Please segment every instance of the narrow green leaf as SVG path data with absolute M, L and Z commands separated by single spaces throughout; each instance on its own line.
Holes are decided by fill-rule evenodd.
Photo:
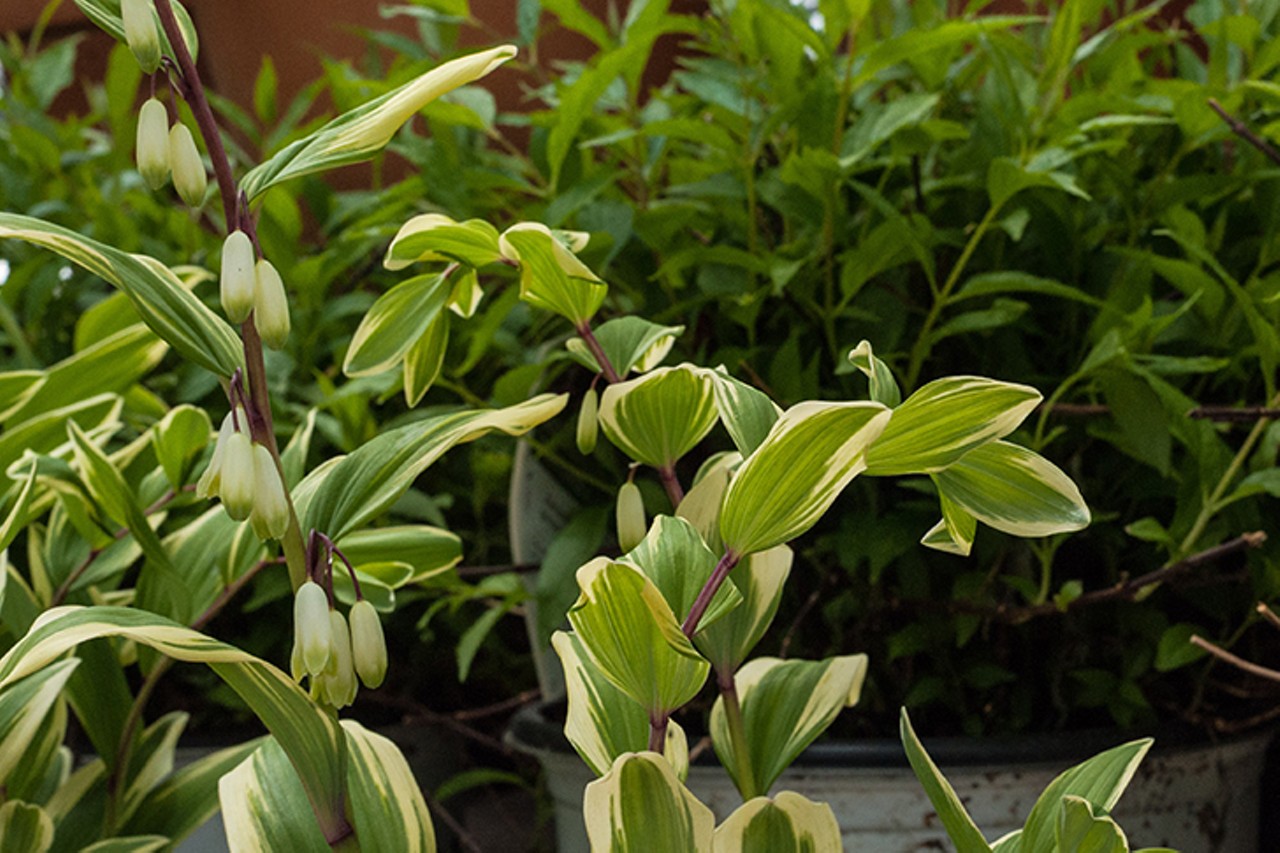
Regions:
M 162 339 L 170 344 L 189 360 L 223 377 L 228 377 L 242 364 L 243 356 L 240 340 L 232 328 L 191 293 L 168 267 L 145 255 L 132 255 L 81 236 L 65 228 L 27 216 L 0 212 L 0 238 L 17 238 L 50 249 L 126 292 L 145 323 Z
M 649 853 L 660 850 L 666 853 L 704 853 L 712 847 L 715 819 L 711 810 L 697 800 L 679 780 L 668 761 L 654 752 L 626 753 L 617 759 L 607 774 L 588 785 L 584 794 L 583 811 L 592 850 L 620 853 Z
M 868 378 L 870 399 L 892 408 L 901 404 L 901 392 L 892 371 L 886 363 L 875 355 L 871 343 L 864 339 L 848 353 L 848 360 Z
M 262 744 L 259 738 L 217 751 L 185 766 L 153 788 L 126 824 L 125 831 L 138 835 L 152 833 L 166 837 L 177 843 L 214 816 L 219 811 L 218 794 L 218 780 L 249 757 Z
M 992 849 L 976 826 L 953 789 L 929 756 L 912 728 L 907 711 L 903 707 L 900 720 L 900 734 L 908 759 L 917 778 L 921 783 L 944 827 L 959 853 L 987 853 Z
M 786 411 L 774 425 L 762 444 L 747 458 L 728 487 L 721 515 L 721 534 L 727 548 L 739 556 L 781 545 L 807 530 L 817 521 L 848 483 L 865 468 L 865 451 L 889 421 L 890 409 L 873 402 L 833 403 L 816 401 L 799 404 Z
M 748 457 L 761 444 L 781 415 L 781 409 L 765 393 L 730 376 L 721 366 L 712 373 L 716 405 L 719 415 L 740 453 Z
M 517 54 L 515 46 L 505 45 L 450 60 L 393 90 L 337 117 L 319 129 L 292 143 L 249 172 L 241 182 L 240 189 L 252 201 L 272 186 L 296 177 L 370 159 L 390 142 L 396 131 L 426 105 L 445 93 L 485 76 Z
M 932 475 L 939 491 L 957 506 L 991 527 L 1016 536 L 1032 537 L 1077 530 L 1089 525 L 1090 513 L 1078 489 L 1066 474 L 1042 457 L 1027 449 L 1002 441 L 995 441 L 972 450 L 949 467 Z
M 452 290 L 443 274 L 429 274 L 414 277 L 397 284 L 377 299 L 360 323 L 347 350 L 342 371 L 352 377 L 377 374 L 394 368 L 427 332 L 435 319 L 440 315 Z
M 403 380 L 406 402 L 409 407 L 415 407 L 438 378 L 442 370 L 449 340 L 450 322 L 448 313 L 441 313 L 431 322 L 426 331 L 410 348 L 405 355 Z

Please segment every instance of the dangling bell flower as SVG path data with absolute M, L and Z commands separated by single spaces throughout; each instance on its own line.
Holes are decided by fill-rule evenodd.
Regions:
M 294 601 L 295 643 L 300 649 L 303 670 L 314 678 L 324 672 L 329 663 L 333 642 L 328 598 L 323 588 L 315 582 L 308 580 L 298 588 Z
M 228 413 L 221 424 L 215 444 L 213 455 L 207 468 L 197 483 L 196 493 L 199 498 L 208 498 L 220 492 L 222 466 L 226 455 L 226 447 L 232 433 L 236 431 L 235 424 L 248 424 L 243 407 L 236 407 L 233 413 Z
M 270 450 L 262 444 L 253 444 L 255 495 L 254 504 L 250 519 L 256 533 L 262 539 L 282 539 L 288 528 L 290 518 L 288 501 L 280 474 Z
M 242 323 L 253 309 L 255 293 L 255 252 L 250 238 L 243 231 L 237 230 L 228 235 L 223 245 L 220 281 L 220 294 L 223 307 L 228 319 L 235 323 Z
M 256 479 L 253 444 L 247 433 L 233 432 L 226 443 L 226 449 L 221 468 L 219 495 L 228 514 L 233 520 L 242 521 L 249 517 L 254 508 Z
M 349 616 L 354 667 L 361 681 L 370 689 L 375 689 L 383 683 L 387 669 L 387 650 L 383 632 L 378 615 L 372 604 L 366 599 L 361 599 L 351 608 Z
M 121 0 L 120 7 L 125 40 L 142 69 L 147 74 L 154 74 L 160 64 L 161 48 L 158 29 L 152 12 L 152 0 Z
M 167 111 L 163 103 L 153 97 L 144 102 L 139 113 L 136 137 L 136 154 L 138 170 L 146 183 L 152 190 L 159 190 L 169 178 L 170 170 L 170 153 Z
M 329 661 L 318 680 L 322 698 L 334 708 L 346 707 L 354 701 L 358 688 L 353 662 L 351 639 L 345 618 L 336 610 L 329 610 L 331 641 Z
M 281 350 L 285 344 L 291 329 L 289 309 L 286 292 L 280 274 L 272 264 L 264 258 L 257 262 L 255 273 L 254 317 L 257 328 L 264 343 L 273 350 Z
M 207 174 L 190 129 L 179 121 L 170 128 L 168 139 L 169 159 L 172 169 L 174 186 L 185 203 L 191 207 L 198 208 L 203 203 L 207 187 Z
M 643 501 L 639 488 L 634 482 L 629 481 L 620 488 L 617 500 L 616 511 L 617 534 L 619 545 L 624 553 L 633 549 L 643 540 L 647 528 Z

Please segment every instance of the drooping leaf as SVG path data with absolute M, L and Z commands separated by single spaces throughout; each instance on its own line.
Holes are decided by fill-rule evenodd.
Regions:
M 730 724 L 723 696 L 717 699 L 709 719 L 712 739 L 717 755 L 745 799 L 763 795 L 795 758 L 832 723 L 841 710 L 857 703 L 866 674 L 867 656 L 859 654 L 829 658 L 821 661 L 787 660 L 765 657 L 753 659 L 739 669 L 734 678 L 743 720 L 749 768 L 742 766 L 730 735 Z
M 477 268 L 499 261 L 501 257 L 498 243 L 499 233 L 490 223 L 475 218 L 460 223 L 443 214 L 431 213 L 412 218 L 401 227 L 388 248 L 383 267 L 395 271 L 417 262 L 454 262 Z
M 889 421 L 890 410 L 878 403 L 857 403 L 805 402 L 788 409 L 774 425 L 763 442 L 744 462 L 728 488 L 721 513 L 721 534 L 727 548 L 740 555 L 766 550 L 789 541 L 812 526 L 853 478 L 865 468 L 865 451 Z
M 390 142 L 396 131 L 426 105 L 445 93 L 482 78 L 517 54 L 515 46 L 505 45 L 450 60 L 393 90 L 337 117 L 315 131 L 292 143 L 249 172 L 241 182 L 240 189 L 252 201 L 273 186 L 293 178 L 370 159 Z
M 426 331 L 410 348 L 404 356 L 403 380 L 406 403 L 411 407 L 416 406 L 439 377 L 442 370 L 449 340 L 450 322 L 448 313 L 440 313 L 431 323 Z
M 576 326 L 586 323 L 600 307 L 607 293 L 607 286 L 560 241 L 546 226 L 536 223 L 520 223 L 504 231 L 499 242 L 503 256 L 520 264 L 520 298 L 537 307 L 563 316 Z
M 162 339 L 170 344 L 189 360 L 227 378 L 243 363 L 240 339 L 230 326 L 195 297 L 168 268 L 149 256 L 125 253 L 64 228 L 32 217 L 0 212 L 0 238 L 16 238 L 50 249 L 126 292 L 145 323 Z
M 352 377 L 376 374 L 395 368 L 440 315 L 452 290 L 443 274 L 429 274 L 414 277 L 399 283 L 378 298 L 365 315 L 353 336 L 343 363 L 343 373 Z
M 961 556 L 969 556 L 976 533 L 976 518 L 958 505 L 944 493 L 939 493 L 939 499 L 943 518 L 921 538 L 921 544 L 932 549 Z
M 690 701 L 706 680 L 710 668 L 682 632 L 673 611 L 653 581 L 631 566 L 598 558 L 580 568 L 577 575 L 581 595 L 567 616 L 590 661 L 603 676 L 643 707 L 649 719 L 656 719 Z
M 703 853 L 711 848 L 715 823 L 714 815 L 679 780 L 669 762 L 654 752 L 626 753 L 617 759 L 606 775 L 588 784 L 584 795 L 583 812 L 592 849 L 614 853 L 648 853 L 659 850 L 671 853 Z

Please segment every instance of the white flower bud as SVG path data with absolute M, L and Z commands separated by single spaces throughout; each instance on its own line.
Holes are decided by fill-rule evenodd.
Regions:
M 164 104 L 154 97 L 144 102 L 139 113 L 136 137 L 136 154 L 138 171 L 151 189 L 156 190 L 163 186 L 169 177 L 170 169 L 168 114 Z
M 349 616 L 354 667 L 361 681 L 370 689 L 375 689 L 383 683 L 387 669 L 387 652 L 384 635 L 377 611 L 367 599 L 361 599 L 351 608 Z
M 341 708 L 351 704 L 355 697 L 358 687 L 353 661 L 351 638 L 345 619 L 338 610 L 329 610 L 330 640 L 330 657 L 322 676 L 321 688 L 329 704 L 336 708 Z
M 281 276 L 273 265 L 264 258 L 257 262 L 255 273 L 254 317 L 257 328 L 264 343 L 274 350 L 281 350 L 286 343 L 290 330 L 290 317 L 287 297 Z
M 200 207 L 203 203 L 207 187 L 207 174 L 192 134 L 187 126 L 179 122 L 170 127 L 168 139 L 169 159 L 172 169 L 173 180 L 175 188 L 185 203 L 194 208 Z
M 125 40 L 142 69 L 147 74 L 153 74 L 160 65 L 161 49 L 158 29 L 153 14 L 151 0 L 121 0 L 120 6 Z
M 625 553 L 636 547 L 644 538 L 647 527 L 643 500 L 639 489 L 634 482 L 627 481 L 621 488 L 618 495 L 616 509 L 617 536 L 621 550 Z
M 219 493 L 224 506 L 229 516 L 239 522 L 248 518 L 255 505 L 255 467 L 253 446 L 248 434 L 233 431 L 226 444 L 226 449 L 220 472 L 220 484 Z
M 290 518 L 288 501 L 280 474 L 270 450 L 262 444 L 253 444 L 254 464 L 255 500 L 250 518 L 256 533 L 263 539 L 282 539 L 288 528 Z
M 220 277 L 221 289 L 220 294 L 223 307 L 228 319 L 235 323 L 242 323 L 253 309 L 255 292 L 255 252 L 250 238 L 243 231 L 237 230 L 228 235 L 222 248 L 222 265 Z
M 208 498 L 218 493 L 220 489 L 221 477 L 221 469 L 225 458 L 227 442 L 234 431 L 235 420 L 232 413 L 228 413 L 221 424 L 209 465 L 198 481 L 196 491 L 198 498 Z M 243 408 L 237 408 L 237 413 L 240 419 L 239 423 L 245 423 Z
M 290 673 L 295 682 L 300 682 L 306 674 L 301 642 L 299 641 L 297 629 L 295 628 L 294 642 L 291 654 L 290 663 Z
M 303 583 L 296 592 L 294 606 L 295 642 L 301 649 L 303 670 L 314 677 L 322 673 L 329 664 L 332 647 L 332 630 L 328 598 L 323 588 L 315 582 L 310 580 Z
M 584 455 L 590 455 L 596 447 L 598 434 L 598 395 L 594 388 L 590 388 L 585 394 L 580 407 L 576 433 L 576 443 L 579 451 Z

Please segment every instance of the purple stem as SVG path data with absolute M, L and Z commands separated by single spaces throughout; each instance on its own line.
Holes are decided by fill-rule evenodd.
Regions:
M 726 550 L 696 598 L 681 628 L 686 637 L 692 639 L 707 608 L 732 569 L 737 565 L 741 557 L 730 550 Z

